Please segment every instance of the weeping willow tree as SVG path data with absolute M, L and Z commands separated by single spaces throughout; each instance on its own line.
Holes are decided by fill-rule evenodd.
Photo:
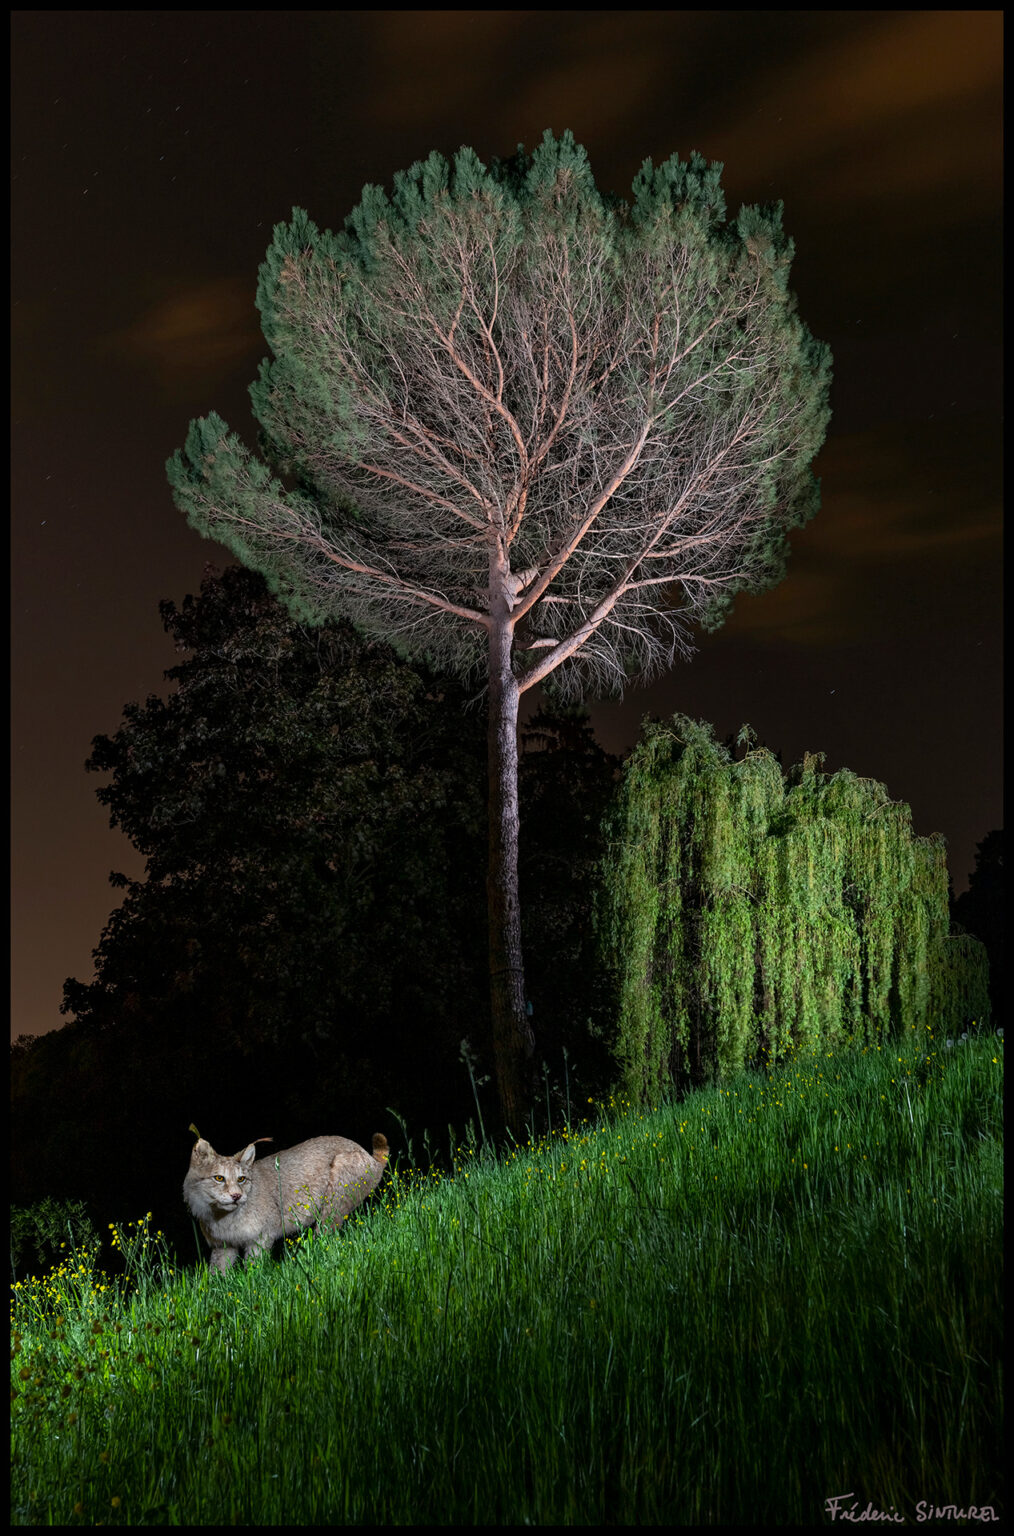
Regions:
M 610 824 L 598 920 L 604 953 L 615 980 L 618 1003 L 617 1053 L 626 1091 L 641 1100 L 680 1084 L 732 1075 L 754 1060 L 782 1056 L 799 1045 L 822 1046 L 972 1018 L 984 1021 L 989 1013 L 985 951 L 977 941 L 950 933 L 944 839 L 914 837 L 909 806 L 891 800 L 883 785 L 845 770 L 829 776 L 821 771 L 822 756 L 809 754 L 787 773 L 745 726 L 738 740 L 748 749 L 738 762 L 714 737 L 710 727 L 677 714 L 670 723 L 649 723 L 626 765 Z

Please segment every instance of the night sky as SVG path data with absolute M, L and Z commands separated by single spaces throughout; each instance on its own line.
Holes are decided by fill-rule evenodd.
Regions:
M 780 198 L 797 252 L 791 281 L 805 322 L 834 352 L 833 422 L 815 468 L 822 481 L 822 511 L 794 537 L 786 581 L 761 597 L 738 599 L 732 620 L 661 681 L 591 711 L 600 740 L 614 751 L 633 744 L 643 714 L 681 711 L 712 722 L 721 737 L 748 721 L 788 766 L 808 749 L 884 784 L 912 807 L 917 834 L 944 833 L 956 890 L 964 889 L 978 842 L 1001 822 L 1000 288 L 1002 12 L 970 11 L 20 12 L 13 13 L 13 1036 L 58 1028 L 63 979 L 92 977 L 91 953 L 118 895 L 106 882 L 111 868 L 138 875 L 143 863 L 94 798 L 100 779 L 83 771 L 94 734 L 115 732 L 125 703 L 167 690 L 161 674 L 177 660 L 159 621 L 158 600 L 198 591 L 205 564 L 232 558 L 191 531 L 171 500 L 163 467 L 193 418 L 214 409 L 253 443 L 247 388 L 265 351 L 254 303 L 256 277 L 274 226 L 301 205 L 320 226 L 339 228 L 367 182 L 382 183 L 434 149 L 502 156 L 569 128 L 588 151 L 599 189 L 626 195 L 642 160 L 694 151 L 723 162 L 728 208 Z

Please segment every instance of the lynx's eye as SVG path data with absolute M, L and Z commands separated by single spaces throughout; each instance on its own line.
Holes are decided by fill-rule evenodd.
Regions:
M 244 1175 L 239 1175 L 237 1181 L 240 1184 L 244 1183 L 249 1182 L 248 1176 Z
M 225 1182 L 225 1177 L 222 1175 L 216 1174 L 212 1176 L 216 1182 L 223 1183 Z

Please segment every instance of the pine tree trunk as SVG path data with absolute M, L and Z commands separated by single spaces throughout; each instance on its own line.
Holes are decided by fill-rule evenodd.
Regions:
M 511 666 L 511 628 L 508 622 L 493 623 L 490 640 L 488 741 L 489 827 L 488 905 L 493 1048 L 503 1125 L 520 1140 L 530 1108 L 530 1078 L 535 1039 L 527 1016 L 524 990 L 518 876 L 519 806 L 518 797 L 518 690 Z

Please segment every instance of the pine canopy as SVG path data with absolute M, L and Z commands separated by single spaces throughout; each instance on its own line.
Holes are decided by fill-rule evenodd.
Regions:
M 745 208 L 727 222 L 719 166 L 700 157 L 643 163 L 628 204 L 599 194 L 583 147 L 547 132 L 538 149 L 485 165 L 466 147 L 450 161 L 436 153 L 394 177 L 391 193 L 370 185 L 338 234 L 321 229 L 300 209 L 275 229 L 256 291 L 263 331 L 272 353 L 249 392 L 260 431 L 259 458 L 214 414 L 195 422 L 167 469 L 176 500 L 193 525 L 263 573 L 299 616 L 319 621 L 339 614 L 461 675 L 483 670 L 493 574 L 507 582 L 518 619 L 513 667 L 521 690 L 549 675 L 562 694 L 619 689 L 628 675 L 648 676 L 690 649 L 691 626 L 719 626 L 736 592 L 763 589 L 783 575 L 787 530 L 811 517 L 819 501 L 810 467 L 828 421 L 829 355 L 800 320 L 787 282 L 794 246 L 783 230 L 781 205 Z

